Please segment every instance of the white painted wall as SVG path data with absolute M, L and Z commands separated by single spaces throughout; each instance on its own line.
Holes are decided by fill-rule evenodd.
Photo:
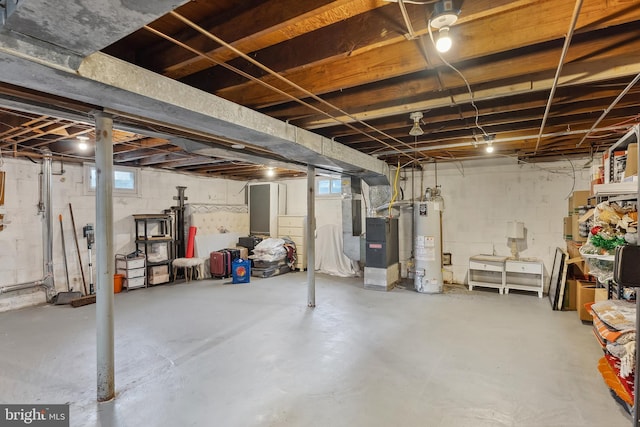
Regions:
M 6 171 L 5 206 L 5 229 L 0 232 L 0 287 L 43 278 L 42 217 L 37 212 L 40 165 L 26 160 L 4 158 L 2 170 Z M 135 248 L 133 214 L 159 213 L 178 203 L 172 198 L 178 194 L 175 186 L 186 186 L 185 195 L 190 203 L 245 204 L 244 189 L 246 182 L 197 177 L 152 169 L 141 169 L 139 176 L 141 189 L 140 196 L 114 196 L 114 249 L 116 253 L 131 253 Z M 52 194 L 54 219 L 53 242 L 55 284 L 59 291 L 67 290 L 58 215 L 62 213 L 70 280 L 73 288 L 80 289 L 82 282 L 77 252 L 75 246 L 68 203 L 72 204 L 83 264 L 88 283 L 88 257 L 86 241 L 82 236 L 82 227 L 88 223 L 95 223 L 95 195 L 85 192 L 83 166 L 64 164 L 65 174 L 53 176 Z M 0 295 L 0 311 L 41 303 L 46 299 L 42 290 L 27 290 Z M 53 171 L 59 174 L 61 167 L 59 162 L 54 162 Z M 95 249 L 93 253 L 95 264 Z
M 322 196 L 316 198 L 315 206 L 316 218 L 316 227 L 320 227 L 327 224 L 335 224 L 341 226 L 342 222 L 341 209 L 342 211 L 342 200 L 341 196 Z M 307 215 L 307 181 L 306 177 L 302 179 L 290 179 L 278 181 L 287 185 L 287 215 Z
M 494 254 L 507 256 L 511 254 L 506 235 L 507 222 L 515 220 L 524 222 L 526 230 L 526 249 L 520 251 L 520 257 L 539 258 L 545 262 L 545 282 L 551 269 L 556 246 L 565 247 L 563 236 L 563 217 L 567 215 L 567 199 L 572 191 L 589 189 L 589 171 L 580 167 L 588 161 L 584 159 L 571 163 L 567 161 L 533 164 L 516 164 L 512 161 L 448 163 L 438 164 L 437 182 L 441 187 L 445 203 L 443 219 L 443 251 L 452 253 L 452 266 L 446 268 L 452 271 L 454 283 L 466 283 L 469 257 L 478 254 Z M 436 186 L 435 167 L 428 163 L 424 174 L 417 173 L 413 183 L 411 173 L 403 174 L 407 179 L 399 183 L 404 192 L 404 200 L 411 200 L 413 185 L 418 195 L 424 193 L 424 188 Z M 340 198 L 324 199 L 316 198 L 316 213 L 318 225 L 330 223 L 341 225 Z M 288 208 L 290 213 L 306 214 L 306 180 L 283 180 L 288 186 Z M 363 194 L 367 198 L 368 188 L 363 184 Z
M 572 190 L 589 189 L 588 171 L 579 168 L 585 161 L 574 161 L 575 173 L 567 161 L 532 165 L 460 163 L 439 164 L 437 177 L 445 202 L 443 225 L 444 252 L 452 252 L 452 272 L 455 283 L 466 283 L 468 257 L 481 253 L 510 254 L 505 233 L 507 220 L 524 221 L 527 232 L 527 248 L 521 251 L 521 257 L 535 257 L 543 260 L 548 275 L 556 246 L 565 246 L 562 237 L 562 220 L 567 211 L 567 198 Z M 0 287 L 42 278 L 42 221 L 37 212 L 40 165 L 25 160 L 5 158 L 2 169 L 7 172 L 4 213 L 7 226 L 0 234 Z M 175 204 L 176 186 L 185 186 L 189 203 L 243 204 L 245 182 L 197 177 L 144 168 L 140 173 L 141 197 L 114 196 L 114 232 L 116 253 L 128 253 L 134 250 L 132 214 L 157 213 Z M 71 283 L 74 288 L 81 286 L 81 276 L 71 228 L 68 203 L 73 205 L 81 253 L 87 275 L 87 252 L 81 229 L 87 223 L 95 223 L 95 197 L 84 190 L 83 170 L 81 166 L 65 165 L 65 174 L 53 176 L 54 249 L 54 268 L 57 290 L 66 290 L 58 214 L 63 214 Z M 306 215 L 306 178 L 278 181 L 287 185 L 287 214 Z M 341 225 L 341 199 L 337 197 L 316 199 L 316 218 L 318 226 L 329 224 Z M 22 291 L 0 295 L 0 311 L 44 302 L 44 293 L 40 291 Z M 435 185 L 434 167 L 430 164 L 422 177 L 423 187 Z M 412 178 L 409 173 L 406 180 L 401 182 L 406 201 L 411 199 Z M 422 186 L 419 175 L 414 182 L 417 190 Z M 60 163 L 54 163 L 54 172 L 60 172 Z M 364 197 L 368 194 L 367 186 L 363 185 Z
M 491 165 L 460 168 L 453 164 L 438 167 L 438 183 L 441 187 L 445 203 L 443 218 L 443 251 L 452 253 L 453 280 L 457 283 L 466 283 L 468 258 L 476 254 L 493 254 L 510 256 L 511 252 L 506 235 L 507 221 L 524 221 L 526 240 L 526 249 L 520 251 L 520 257 L 539 258 L 545 263 L 545 283 L 551 270 L 556 247 L 566 247 L 563 237 L 563 218 L 567 215 L 569 194 L 576 190 L 589 190 L 589 170 L 581 170 L 579 166 L 586 163 L 586 159 L 574 163 L 573 167 L 567 161 L 541 164 L 519 165 Z M 426 185 L 433 186 L 435 179 L 432 167 L 425 176 Z

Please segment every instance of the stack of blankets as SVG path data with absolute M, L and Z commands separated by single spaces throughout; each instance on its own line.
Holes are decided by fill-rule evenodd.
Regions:
M 636 327 L 635 323 L 636 311 L 635 303 L 622 300 L 605 300 L 586 305 L 593 317 L 593 332 L 604 350 L 604 355 L 598 363 L 598 368 L 605 381 L 617 397 L 632 407 L 634 402 L 634 379 L 636 335 Z
M 295 243 L 289 239 L 277 238 L 268 238 L 263 240 L 254 247 L 253 254 L 249 257 L 253 262 L 253 266 L 250 274 L 255 277 L 269 277 L 285 273 L 290 271 L 296 260 L 296 254 Z

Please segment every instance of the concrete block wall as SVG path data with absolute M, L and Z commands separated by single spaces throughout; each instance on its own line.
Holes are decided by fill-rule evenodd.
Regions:
M 511 256 L 511 250 L 506 234 L 508 221 L 520 221 L 524 223 L 526 240 L 524 248 L 520 250 L 520 257 L 541 259 L 545 265 L 545 284 L 552 266 L 556 247 L 567 247 L 563 238 L 563 219 L 567 211 L 568 198 L 572 191 L 589 189 L 589 171 L 580 169 L 587 159 L 576 161 L 573 166 L 566 161 L 541 164 L 519 165 L 494 165 L 459 168 L 452 164 L 446 167 L 438 166 L 438 183 L 441 187 L 445 205 L 443 217 L 443 251 L 452 253 L 452 267 L 454 283 L 467 283 L 468 257 L 478 254 L 492 254 Z M 425 181 L 433 186 L 435 179 L 434 169 L 430 168 L 425 176 Z
M 20 283 L 37 280 L 43 278 L 43 248 L 42 215 L 38 214 L 40 164 L 36 164 L 24 159 L 5 159 L 2 168 L 6 173 L 5 196 L 5 229 L 0 232 L 0 287 Z M 116 253 L 131 253 L 135 247 L 133 214 L 159 213 L 178 203 L 172 198 L 178 194 L 175 186 L 186 186 L 185 195 L 189 203 L 245 204 L 244 189 L 246 182 L 209 178 L 204 178 L 153 169 L 141 169 L 138 176 L 140 188 L 139 195 L 125 196 L 114 194 L 114 249 Z M 66 290 L 67 284 L 64 267 L 60 226 L 58 215 L 62 214 L 71 287 L 79 290 L 82 286 L 82 278 L 72 228 L 68 203 L 72 204 L 81 257 L 88 287 L 88 253 L 86 241 L 82 235 L 82 227 L 88 223 L 95 224 L 95 195 L 86 191 L 83 166 L 54 162 L 52 184 L 54 274 L 56 287 L 60 291 Z M 0 294 L 0 311 L 8 310 L 41 303 L 45 301 L 44 291 L 35 289 Z M 93 253 L 95 275 L 95 247 Z M 65 174 L 60 174 L 63 167 Z
M 516 164 L 514 160 L 444 163 L 437 166 L 437 184 L 441 186 L 445 207 L 443 215 L 443 250 L 452 254 L 452 265 L 446 268 L 455 283 L 467 283 L 468 257 L 478 254 L 492 254 L 510 256 L 511 250 L 506 235 L 507 221 L 523 221 L 526 229 L 526 247 L 519 252 L 521 257 L 542 259 L 545 265 L 545 284 L 551 269 L 556 246 L 564 247 L 562 223 L 567 211 L 568 198 L 572 191 L 589 189 L 589 170 L 580 168 L 589 159 L 583 159 L 572 162 L 564 161 L 534 164 Z M 340 198 L 318 199 L 315 204 L 318 224 L 331 223 L 341 225 Z M 306 180 L 287 180 L 289 201 L 299 201 L 288 206 L 289 212 L 304 215 L 306 211 Z M 419 198 L 426 187 L 436 187 L 436 176 L 434 164 L 426 164 L 426 172 L 416 174 L 413 185 Z M 412 200 L 412 173 L 402 173 L 407 178 L 400 182 L 406 200 Z M 363 184 L 363 196 L 368 197 L 368 187 Z

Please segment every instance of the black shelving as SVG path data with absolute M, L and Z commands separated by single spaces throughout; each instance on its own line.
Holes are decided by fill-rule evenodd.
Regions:
M 169 282 L 173 280 L 172 273 L 172 263 L 175 258 L 175 237 L 173 234 L 173 215 L 169 214 L 139 214 L 133 216 L 135 221 L 136 245 L 136 250 L 144 254 L 146 258 L 147 276 L 147 284 L 152 285 Z M 162 270 L 154 267 L 166 266 L 166 277 L 157 271 Z

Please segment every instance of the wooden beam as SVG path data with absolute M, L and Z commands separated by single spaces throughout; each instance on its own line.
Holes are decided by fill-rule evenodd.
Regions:
M 634 76 L 640 72 L 640 52 L 637 50 L 624 56 L 596 59 L 580 63 L 570 63 L 564 66 L 562 75 L 559 82 L 560 87 L 574 86 L 607 80 Z M 531 93 L 539 91 L 548 91 L 552 85 L 554 72 L 549 71 L 522 77 L 528 79 L 532 80 L 514 83 L 474 92 L 474 100 L 479 101 L 502 98 L 518 94 Z M 406 103 L 397 106 L 378 109 L 372 109 L 360 114 L 351 114 L 361 120 L 370 120 L 396 114 L 407 114 L 412 111 L 423 111 L 452 105 L 451 98 L 447 96 Z M 315 121 L 305 121 L 297 124 L 308 129 L 316 129 L 328 126 L 334 126 L 337 121 L 330 119 L 320 119 Z M 469 103 L 470 97 L 466 92 L 454 96 L 455 102 L 459 104 Z M 347 116 L 337 116 L 337 119 L 343 122 L 351 122 L 354 120 Z
M 267 2 L 259 7 L 245 11 L 220 25 L 207 30 L 244 52 L 253 52 L 294 38 L 305 33 L 340 21 L 375 8 L 389 4 L 381 0 L 341 0 L 337 1 L 319 0 L 283 0 L 276 2 Z M 194 55 L 176 46 L 162 52 L 152 64 L 152 68 L 159 70 L 166 76 L 177 79 L 210 67 L 212 62 Z M 217 62 L 226 62 L 238 56 L 227 49 L 219 47 L 211 48 L 211 41 L 200 33 L 185 42 L 190 46 L 205 52 Z
M 461 25 L 455 29 L 465 41 L 456 48 L 454 62 L 458 63 L 489 55 L 562 38 L 572 13 L 573 5 L 549 0 L 535 3 L 521 8 L 510 10 L 498 16 L 498 21 L 485 22 L 484 18 Z M 336 60 L 329 64 L 302 67 L 284 72 L 285 77 L 315 94 L 322 94 L 417 72 L 428 68 L 417 45 L 410 40 L 398 43 Z M 590 0 L 583 7 L 581 16 L 587 17 L 579 21 L 580 28 L 587 26 L 593 30 L 640 19 L 640 9 L 617 3 L 609 7 L 603 7 L 600 1 Z M 255 108 L 261 108 L 290 100 L 254 82 L 247 83 L 217 91 L 218 96 Z M 307 97 L 304 93 L 286 86 L 271 75 L 262 80 L 297 97 Z M 491 28 L 500 28 L 500 31 L 490 31 Z

